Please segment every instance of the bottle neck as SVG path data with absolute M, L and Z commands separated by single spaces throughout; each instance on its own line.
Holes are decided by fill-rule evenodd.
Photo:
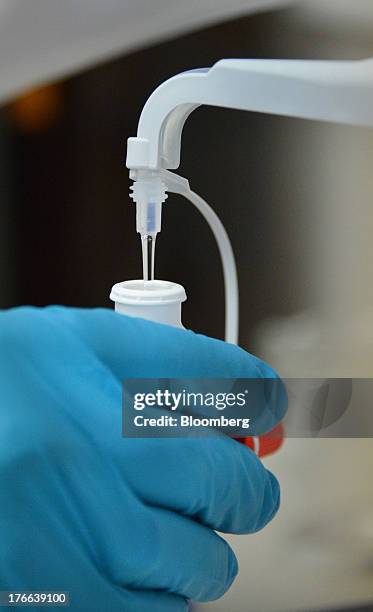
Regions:
M 115 311 L 121 314 L 133 317 L 137 317 L 149 320 L 155 322 L 181 328 L 183 327 L 181 319 L 181 303 L 176 304 L 148 306 L 149 305 L 129 305 L 116 302 L 115 305 Z
M 186 300 L 185 290 L 182 286 L 172 282 L 155 280 L 153 281 L 132 280 L 119 283 L 113 286 L 110 297 L 115 303 L 115 311 L 121 314 L 133 317 L 137 317 L 172 326 L 182 328 L 181 313 L 181 303 Z

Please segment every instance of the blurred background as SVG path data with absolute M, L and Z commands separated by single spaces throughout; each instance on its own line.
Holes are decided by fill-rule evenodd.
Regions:
M 0 306 L 62 304 L 86 307 L 111 306 L 108 296 L 112 283 L 141 276 L 140 242 L 135 232 L 135 208 L 128 198 L 129 182 L 124 163 L 127 136 L 135 135 L 140 111 L 153 88 L 175 73 L 195 67 L 205 67 L 224 57 L 358 59 L 373 56 L 373 3 L 369 0 L 306 1 L 254 14 L 245 10 L 244 1 L 235 18 L 220 15 L 201 26 L 196 18 L 189 31 L 166 36 L 162 43 L 149 37 L 126 52 L 113 52 L 65 79 L 41 78 L 37 88 L 22 88 L 17 84 L 4 93 L 0 116 Z M 240 344 L 268 360 L 285 376 L 373 376 L 373 246 L 372 241 L 373 131 L 364 129 L 204 107 L 194 111 L 184 128 L 180 174 L 189 178 L 192 188 L 212 204 L 227 228 L 237 259 L 240 287 Z M 281 612 L 324 610 L 373 610 L 373 447 L 371 439 L 347 440 L 288 440 L 279 454 L 265 461 L 282 483 L 283 502 L 279 517 L 260 535 L 230 538 L 240 562 L 240 577 L 224 600 L 203 606 L 199 610 Z M 177 196 L 170 196 L 164 207 L 163 226 L 157 245 L 156 277 L 183 283 L 189 298 L 184 308 L 184 326 L 217 337 L 223 337 L 224 312 L 222 274 L 216 246 L 207 226 L 191 206 Z

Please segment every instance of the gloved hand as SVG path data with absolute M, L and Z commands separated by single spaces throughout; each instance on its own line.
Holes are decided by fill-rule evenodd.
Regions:
M 19 308 L 0 313 L 0 590 L 70 591 L 70 610 L 78 611 L 175 612 L 188 609 L 188 598 L 201 601 L 218 598 L 229 588 L 237 572 L 237 562 L 228 544 L 216 532 L 249 533 L 260 529 L 274 516 L 279 504 L 279 485 L 250 450 L 230 438 L 126 439 L 121 436 L 121 381 L 126 377 L 241 377 L 275 376 L 270 368 L 241 349 L 194 333 L 120 315 L 105 309 L 84 310 L 50 306 L 45 309 Z M 284 406 L 271 406 L 281 419 Z

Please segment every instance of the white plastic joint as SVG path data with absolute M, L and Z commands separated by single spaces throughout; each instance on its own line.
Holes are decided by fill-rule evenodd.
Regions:
M 132 192 L 130 196 L 136 204 L 136 223 L 137 231 L 141 236 L 148 235 L 156 235 L 161 229 L 161 211 L 163 202 L 167 199 L 166 186 L 159 173 L 150 171 L 136 171 L 131 173 L 131 178 L 135 181 L 131 188 Z

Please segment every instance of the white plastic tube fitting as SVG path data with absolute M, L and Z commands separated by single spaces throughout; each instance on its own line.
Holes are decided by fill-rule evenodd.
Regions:
M 136 204 L 136 228 L 141 237 L 148 235 L 155 235 L 161 231 L 161 216 L 162 204 L 167 198 L 166 187 L 158 173 L 149 171 L 140 171 L 132 173 L 132 177 L 135 181 L 131 188 L 132 192 L 131 197 Z

